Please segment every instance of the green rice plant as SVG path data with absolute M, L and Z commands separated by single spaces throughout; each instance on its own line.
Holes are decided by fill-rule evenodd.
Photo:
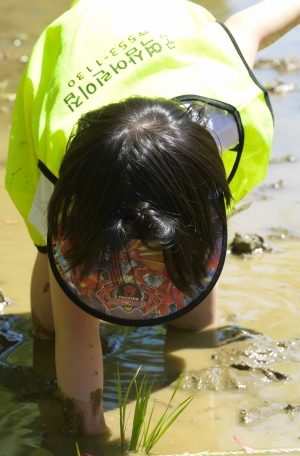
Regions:
M 141 444 L 141 436 L 143 435 L 143 431 L 145 427 L 147 409 L 150 396 L 155 379 L 155 377 L 148 388 L 148 382 L 147 373 L 145 373 L 139 388 L 136 380 L 134 381 L 136 390 L 136 404 L 134 414 L 133 422 L 131 439 L 130 440 L 129 451 L 137 451 Z M 153 407 L 155 403 L 154 401 Z
M 176 419 L 185 409 L 200 391 L 198 390 L 183 401 L 171 412 L 169 413 L 173 401 L 180 385 L 185 375 L 185 371 L 183 371 L 176 384 L 175 388 L 168 404 L 165 411 L 152 430 L 149 434 L 149 427 L 151 420 L 154 406 L 153 406 L 145 431 L 143 442 L 143 450 L 146 454 L 150 451 L 171 425 Z
M 148 418 L 147 414 L 148 405 L 155 379 L 148 385 L 148 380 L 147 373 L 144 374 L 140 386 L 137 383 L 137 378 L 142 366 L 140 366 L 136 372 L 127 388 L 124 399 L 122 397 L 122 390 L 119 369 L 117 367 L 117 382 L 118 400 L 120 411 L 120 423 L 121 445 L 124 449 L 126 446 L 125 434 L 127 421 L 125 422 L 127 402 L 133 384 L 135 384 L 136 394 L 136 403 L 133 420 L 132 433 L 129 445 L 129 451 L 137 452 L 141 449 L 146 455 L 150 451 L 171 425 L 184 410 L 199 392 L 199 390 L 194 393 L 178 405 L 175 409 L 170 412 L 169 410 L 172 406 L 172 403 L 186 372 L 182 373 L 177 382 L 172 395 L 163 414 L 150 432 L 150 425 L 152 420 L 155 403 L 155 398 Z
M 92 456 L 86 453 L 81 453 L 79 449 L 79 447 L 77 443 L 78 442 L 74 442 L 76 443 L 76 448 L 77 456 Z
M 118 395 L 118 401 L 120 413 L 120 429 L 121 445 L 124 449 L 126 446 L 125 433 L 127 421 L 125 423 L 126 411 L 127 403 L 129 394 L 132 386 L 135 381 L 138 374 L 141 368 L 141 366 L 138 368 L 131 381 L 127 388 L 123 402 L 122 397 L 122 387 L 120 377 L 119 368 L 117 365 L 117 379 L 116 383 Z

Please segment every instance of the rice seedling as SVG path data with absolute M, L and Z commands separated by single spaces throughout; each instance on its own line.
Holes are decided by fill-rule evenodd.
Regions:
M 141 368 L 141 365 L 138 369 L 134 375 L 130 383 L 127 388 L 123 402 L 122 397 L 122 388 L 120 376 L 119 368 L 117 365 L 117 379 L 116 383 L 118 395 L 118 401 L 120 413 L 120 432 L 121 444 L 122 448 L 126 448 L 126 440 L 125 433 L 127 421 L 125 423 L 126 414 L 126 410 L 128 398 L 132 386 L 135 381 L 138 374 Z
M 90 455 L 86 453 L 80 453 L 80 452 L 77 442 L 76 443 L 76 448 L 77 456 L 93 456 L 91 455 Z
M 182 373 L 177 382 L 175 388 L 163 414 L 150 432 L 150 425 L 152 421 L 153 413 L 155 405 L 155 398 L 150 411 L 147 417 L 148 405 L 155 379 L 150 384 L 146 373 L 145 373 L 139 386 L 137 383 L 137 377 L 141 369 L 141 365 L 134 375 L 126 390 L 124 400 L 122 396 L 122 388 L 119 369 L 117 367 L 117 378 L 116 383 L 118 394 L 118 400 L 120 411 L 120 427 L 121 445 L 124 450 L 126 447 L 126 439 L 125 435 L 127 422 L 126 417 L 126 411 L 129 394 L 134 383 L 136 394 L 136 403 L 134 413 L 132 429 L 132 433 L 128 449 L 134 452 L 141 451 L 147 454 L 160 439 L 171 425 L 184 410 L 199 392 L 199 390 L 194 393 L 182 402 L 174 409 L 170 411 L 173 402 L 177 392 L 186 372 Z

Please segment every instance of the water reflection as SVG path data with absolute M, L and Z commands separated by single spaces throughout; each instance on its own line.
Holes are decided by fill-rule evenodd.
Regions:
M 1 454 L 17 456 L 50 456 L 50 452 L 58 456 L 75 456 L 75 440 L 81 450 L 96 456 L 120 454 L 118 448 L 104 443 L 100 438 L 76 437 L 60 432 L 63 421 L 61 407 L 56 395 L 54 348 L 51 342 L 33 340 L 29 317 L 16 317 L 11 328 L 16 335 L 9 334 L 12 350 L 0 363 L 1 402 L 0 427 Z M 221 287 L 220 321 L 232 318 L 236 324 L 250 326 L 255 330 L 265 332 L 275 339 L 281 337 L 285 338 L 299 334 L 299 241 L 292 239 L 289 248 L 282 246 L 285 252 L 280 256 L 243 261 L 229 258 L 225 267 Z M 209 331 L 201 335 L 194 333 L 187 334 L 173 329 L 167 331 L 164 327 L 136 329 L 126 329 L 105 325 L 101 327 L 105 358 L 105 407 L 111 415 L 116 433 L 112 440 L 117 443 L 118 425 L 116 407 L 117 400 L 115 382 L 116 364 L 119 363 L 123 381 L 126 386 L 137 367 L 142 363 L 151 378 L 156 375 L 158 395 L 165 387 L 162 397 L 168 398 L 169 378 L 185 369 L 205 368 L 211 360 L 207 353 L 226 337 L 225 332 Z M 296 420 L 286 421 L 286 416 L 281 413 L 269 427 L 258 426 L 248 434 L 235 425 L 239 404 L 252 406 L 255 401 L 265 401 L 278 396 L 288 401 L 300 395 L 296 382 L 284 387 L 269 389 L 263 394 L 246 398 L 214 396 L 212 392 L 207 400 L 204 394 L 195 408 L 191 410 L 187 426 L 178 437 L 180 444 L 186 437 L 186 451 L 218 450 L 225 451 L 233 448 L 231 434 L 235 426 L 242 440 L 261 448 L 274 445 L 267 440 L 268 429 L 273 429 L 278 445 L 289 447 L 299 444 L 299 431 Z M 238 229 L 260 232 L 266 225 L 299 227 L 299 143 L 297 135 L 299 120 L 299 93 L 295 92 L 282 98 L 272 98 L 277 126 L 273 156 L 280 157 L 289 153 L 296 157 L 297 163 L 281 163 L 270 168 L 270 182 L 276 182 L 283 178 L 287 185 L 276 195 L 271 194 L 262 199 L 261 190 L 252 209 L 237 220 Z M 25 65 L 11 53 L 29 54 L 36 39 L 46 25 L 68 8 L 70 0 L 36 2 L 31 0 L 0 3 L 0 52 L 5 51 L 12 57 L 0 61 L 0 82 L 7 81 L 5 92 L 14 93 Z M 2 283 L 10 284 L 19 302 L 15 308 L 20 313 L 28 310 L 28 284 L 19 283 L 16 288 L 15 277 L 19 275 L 17 268 L 19 263 L 23 265 L 20 275 L 24 276 L 24 264 L 29 263 L 29 252 L 22 242 L 30 243 L 26 234 L 16 249 L 18 239 L 13 237 L 11 228 L 10 239 L 16 255 L 0 246 L 6 260 L 1 269 Z M 210 10 L 217 19 L 223 21 L 234 12 L 257 2 L 253 0 L 204 0 L 196 2 Z M 0 110 L 0 160 L 5 161 L 12 101 L 1 99 Z M 268 56 L 282 58 L 291 53 L 299 57 L 299 29 L 266 52 Z M 269 81 L 276 77 L 275 70 L 256 70 L 261 81 Z M 299 72 L 284 77 L 289 82 L 299 82 Z M 291 372 L 296 380 L 300 375 L 294 364 Z M 178 448 L 169 445 L 168 451 L 176 453 Z M 14 41 L 19 37 L 21 44 L 15 47 Z M 198 421 L 197 428 L 192 423 L 194 416 Z M 227 406 L 218 408 L 224 402 Z M 12 267 L 8 263 L 12 257 Z
M 75 442 L 80 443 L 81 450 L 96 455 L 102 455 L 105 450 L 103 439 L 99 437 L 79 437 L 61 433 L 64 421 L 56 380 L 54 352 L 54 341 L 42 340 L 32 337 L 31 316 L 0 316 L 0 394 L 3 414 L 2 419 L 2 427 L 0 418 L 0 436 L 2 450 L 10 447 L 10 454 L 15 456 L 28 455 L 28 447 L 33 449 L 36 445 L 47 448 L 58 455 L 75 455 Z M 108 325 L 101 325 L 105 370 L 105 411 L 117 409 L 116 366 L 119 365 L 122 385 L 126 389 L 133 375 L 141 364 L 143 372 L 147 372 L 150 380 L 155 379 L 154 392 L 166 386 L 170 381 L 166 375 L 165 356 L 175 349 L 173 337 L 169 335 L 167 350 L 165 346 L 166 329 L 161 326 L 146 328 L 133 328 Z M 175 361 L 168 357 L 168 371 L 173 373 L 173 380 L 184 368 L 184 362 L 178 358 Z M 111 455 L 115 451 L 111 441 L 107 451 Z M 13 433 L 7 432 L 9 428 L 14 429 Z M 114 430 L 118 435 L 118 427 Z

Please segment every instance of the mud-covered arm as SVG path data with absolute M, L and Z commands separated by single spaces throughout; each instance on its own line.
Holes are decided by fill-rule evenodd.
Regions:
M 67 429 L 72 433 L 95 435 L 104 433 L 107 429 L 105 424 L 103 412 L 103 371 L 102 352 L 99 331 L 99 320 L 84 312 L 68 299 L 57 283 L 49 267 L 51 294 L 56 338 L 56 370 L 58 383 L 61 393 Z
M 241 11 L 235 14 L 228 19 L 225 24 L 231 32 L 236 40 L 247 62 L 252 69 L 258 51 L 270 45 L 296 26 L 300 24 L 300 0 L 264 0 L 247 9 Z

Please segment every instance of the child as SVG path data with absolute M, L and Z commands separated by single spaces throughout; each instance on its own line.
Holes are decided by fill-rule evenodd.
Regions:
M 55 332 L 57 377 L 62 396 L 67 428 L 74 433 L 97 434 L 107 432 L 103 411 L 103 372 L 101 346 L 99 335 L 99 318 L 116 324 L 143 325 L 166 323 L 184 329 L 200 329 L 214 323 L 217 303 L 217 282 L 225 260 L 226 244 L 226 210 L 230 212 L 231 200 L 237 202 L 264 178 L 272 139 L 273 121 L 268 95 L 251 72 L 257 51 L 270 44 L 300 22 L 300 0 L 290 0 L 287 6 L 278 0 L 266 0 L 231 17 L 224 25 L 219 23 L 203 8 L 182 0 L 165 0 L 142 4 L 136 0 L 103 2 L 91 0 L 79 0 L 70 10 L 47 28 L 36 45 L 19 87 L 12 127 L 6 186 L 25 221 L 38 251 L 32 278 L 31 297 L 34 332 L 37 337 L 53 337 Z M 50 292 L 44 291 L 50 277 Z M 46 244 L 48 206 L 48 250 Z M 48 271 L 48 255 L 51 267 Z

